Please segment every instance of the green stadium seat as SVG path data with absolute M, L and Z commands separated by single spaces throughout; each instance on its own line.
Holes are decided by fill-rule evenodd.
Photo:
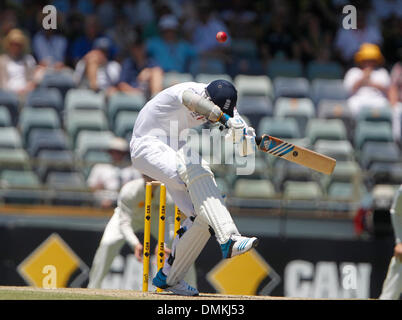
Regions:
M 277 77 L 299 77 L 303 76 L 303 67 L 300 61 L 293 60 L 273 59 L 275 60 L 271 60 L 267 68 L 267 75 L 272 79 L 276 78 Z
M 296 119 L 292 118 L 283 118 L 263 117 L 260 121 L 256 131 L 257 131 L 257 135 L 267 134 L 283 139 L 296 139 L 301 138 L 300 131 Z
M 106 117 L 103 111 L 94 109 L 95 110 L 72 110 L 67 114 L 66 119 L 66 129 L 73 145 L 75 146 L 76 140 L 78 135 L 80 131 L 84 130 L 89 131 L 101 131 L 108 130 L 108 122 Z
M 236 180 L 234 187 L 233 196 L 238 198 L 259 199 L 267 199 L 274 198 L 276 195 L 275 189 L 272 183 L 268 180 L 258 180 L 252 179 L 240 178 Z
M 369 141 L 374 141 L 389 142 L 393 141 L 392 130 L 391 125 L 387 122 L 360 121 L 356 124 L 356 128 L 354 138 L 354 145 L 357 150 L 361 150 L 365 143 Z
M 363 121 L 386 122 L 392 124 L 392 112 L 391 108 L 362 108 L 357 115 L 357 120 L 358 122 Z
M 273 99 L 274 95 L 272 81 L 266 76 L 239 75 L 234 78 L 234 84 L 237 90 L 239 99 L 245 96 L 264 96 Z
M 323 192 L 320 186 L 317 182 L 313 181 L 285 181 L 283 189 L 283 198 L 287 200 L 320 200 L 323 196 Z
M 40 188 L 41 184 L 39 179 L 37 175 L 33 171 L 19 170 L 3 170 L 0 177 L 1 185 L 5 188 L 25 188 L 29 189 Z
M 360 179 L 362 174 L 362 171 L 359 165 L 356 161 L 338 161 L 331 176 L 326 176 L 331 180 L 329 181 L 346 182 L 352 182 Z
M 117 136 L 122 137 L 124 138 L 127 134 L 128 133 L 132 133 L 133 129 L 136 119 L 138 116 L 138 112 L 134 111 L 123 111 L 119 112 L 115 120 L 114 128 L 114 132 Z
M 306 69 L 306 73 L 309 80 L 311 81 L 317 78 L 324 79 L 342 79 L 344 71 L 342 65 L 336 62 L 323 62 L 313 61 L 309 63 L 308 62 Z
M 12 149 L 18 148 L 22 148 L 23 145 L 21 137 L 19 131 L 14 127 L 0 127 L 0 148 L 4 149 L 5 148 L 14 148 Z
M 351 201 L 353 200 L 358 201 L 359 199 L 356 195 L 356 189 L 355 184 L 346 182 L 335 182 L 330 184 L 327 191 L 327 195 L 330 200 L 337 201 Z
M 308 98 L 310 95 L 310 86 L 309 82 L 306 78 L 300 77 L 276 77 L 273 81 L 274 94 L 276 99 L 280 97 L 303 98 Z
M 359 159 L 361 164 L 364 169 L 369 169 L 371 165 L 375 162 L 397 162 L 401 161 L 400 152 L 399 148 L 397 144 L 393 142 L 377 142 L 373 141 L 373 142 L 370 141 L 365 143 L 360 153 Z
M 279 159 L 279 160 L 275 162 L 272 172 L 272 179 L 277 190 L 283 191 L 286 181 L 296 181 L 305 182 L 313 180 L 313 171 L 306 167 L 287 161 L 283 159 Z
M 318 79 L 318 78 L 311 81 L 311 97 L 315 105 L 317 106 L 321 100 L 346 100 L 350 96 L 344 87 L 342 79 Z
M 35 108 L 25 107 L 21 112 L 19 119 L 19 127 L 21 131 L 22 136 L 25 142 L 27 142 L 28 137 L 32 129 L 40 128 L 47 129 L 57 129 L 61 126 L 59 117 L 57 113 L 54 109 L 50 108 Z
M 9 127 L 13 126 L 11 116 L 9 111 L 7 107 L 5 106 L 0 106 L 0 127 Z
M 75 89 L 75 88 L 67 91 L 65 98 L 65 108 L 67 112 L 69 112 L 74 109 L 99 109 L 105 111 L 106 109 L 105 98 L 104 93 L 101 92 L 97 93 L 92 90 L 88 89 Z
M 309 139 L 311 144 L 314 145 L 317 140 L 347 140 L 347 131 L 345 126 L 343 122 L 339 119 L 333 119 L 329 120 L 325 119 L 313 118 L 308 121 L 306 128 L 306 135 Z
M 164 73 L 163 84 L 163 88 L 167 88 L 174 85 L 184 82 L 189 82 L 194 80 L 193 77 L 194 76 L 190 73 L 181 73 L 170 71 L 172 72 L 166 72 Z
M 19 105 L 19 99 L 16 93 L 6 90 L 0 88 L 0 105 L 5 106 L 9 111 L 13 125 L 16 125 L 18 121 Z
M 69 71 L 66 71 L 62 70 L 64 71 L 50 72 L 46 72 L 40 84 L 40 87 L 51 88 L 55 88 L 59 90 L 63 98 L 64 99 L 68 90 L 69 90 L 75 87 L 75 82 L 73 76 L 73 72 Z
M 85 131 L 81 131 L 77 137 L 76 147 L 75 151 L 79 156 L 84 157 L 87 152 L 91 150 L 104 151 L 108 149 L 110 142 L 114 135 L 111 131 L 98 131 L 100 132 L 92 131 L 87 131 L 83 130 Z
M 258 47 L 256 42 L 254 39 L 246 38 L 232 38 L 231 41 L 230 46 L 230 50 L 233 56 L 236 57 L 248 58 L 252 59 L 256 59 L 258 55 Z
M 314 145 L 314 150 L 319 153 L 323 154 L 336 159 L 338 161 L 351 161 L 355 160 L 355 152 L 353 147 L 349 140 L 342 140 L 338 141 L 334 140 L 318 140 Z
M 84 191 L 87 190 L 86 181 L 85 183 L 84 176 L 79 172 L 50 172 L 46 180 L 46 183 L 49 188 L 57 190 L 75 190 L 79 191 L 80 190 Z
M 225 64 L 223 60 L 222 59 L 212 58 L 206 58 L 200 57 L 202 58 L 193 59 L 190 64 L 189 67 L 189 71 L 194 77 L 199 74 L 202 73 L 224 73 L 226 72 L 225 68 Z
M 221 80 L 226 80 L 230 82 L 233 82 L 233 80 L 230 75 L 226 74 L 219 74 L 213 73 L 215 74 L 205 73 L 198 73 L 195 78 L 195 82 L 203 83 L 208 84 L 213 81 L 216 80 L 223 79 Z
M 63 102 L 63 98 L 61 94 L 57 88 L 51 88 L 39 87 L 27 94 L 24 108 L 33 108 L 37 109 L 44 108 L 51 108 L 55 110 L 57 114 L 61 115 L 64 106 Z
M 142 109 L 146 102 L 146 98 L 145 98 L 144 94 L 140 93 L 136 94 L 132 94 L 116 93 L 111 96 L 109 100 L 108 107 L 108 115 L 111 124 L 114 124 L 117 116 L 120 112 L 125 111 L 138 112 Z
M 31 169 L 30 160 L 29 156 L 25 150 L 23 149 L 2 149 L 4 148 L 0 149 L 0 170 L 8 169 L 27 170 Z
M 286 118 L 287 117 L 295 118 L 297 120 L 300 132 L 303 137 L 305 134 L 305 130 L 307 123 L 310 119 L 315 117 L 315 110 L 314 106 L 312 102 L 309 98 L 291 98 L 281 97 L 276 100 L 274 107 L 274 116 Z
M 48 175 L 51 172 L 57 171 L 70 172 L 74 170 L 76 166 L 74 154 L 68 150 L 45 150 L 47 149 L 39 151 L 35 164 L 35 169 L 41 181 L 45 182 Z
M 215 180 L 219 190 L 221 191 L 222 195 L 227 197 L 230 192 L 231 191 L 229 186 L 225 179 L 219 177 L 215 177 Z

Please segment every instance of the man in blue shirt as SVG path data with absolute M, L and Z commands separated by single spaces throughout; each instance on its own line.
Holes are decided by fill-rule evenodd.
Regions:
M 152 38 L 147 43 L 147 52 L 162 68 L 165 72 L 174 71 L 182 73 L 188 72 L 188 66 L 191 60 L 196 58 L 196 50 L 188 43 L 179 39 L 178 32 L 179 22 L 175 16 L 169 14 L 161 17 L 158 26 L 161 32 L 161 36 Z
M 145 45 L 142 39 L 140 37 L 135 41 L 134 41 L 130 47 L 130 57 L 129 57 L 123 61 L 120 81 L 118 85 L 119 90 L 126 93 L 131 93 L 142 92 L 152 97 L 163 89 L 163 71 L 154 60 L 148 56 L 145 49 Z

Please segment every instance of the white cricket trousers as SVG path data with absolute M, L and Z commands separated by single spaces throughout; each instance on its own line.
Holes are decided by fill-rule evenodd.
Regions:
M 194 216 L 194 208 L 191 199 L 184 183 L 178 175 L 176 161 L 176 150 L 175 150 L 157 138 L 152 136 L 134 137 L 134 135 L 130 145 L 131 158 L 134 167 L 144 174 L 152 178 L 165 184 L 168 191 L 174 202 L 178 207 L 187 217 Z

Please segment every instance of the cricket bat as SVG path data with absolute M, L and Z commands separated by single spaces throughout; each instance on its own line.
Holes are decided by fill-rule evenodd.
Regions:
M 329 175 L 332 174 L 336 164 L 336 160 L 327 156 L 282 140 L 265 134 L 255 139 L 258 149 L 262 151 L 287 160 L 312 169 L 319 172 Z

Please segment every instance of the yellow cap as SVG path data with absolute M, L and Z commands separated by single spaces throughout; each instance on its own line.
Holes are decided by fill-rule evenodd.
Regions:
M 369 43 L 363 43 L 360 47 L 358 52 L 355 54 L 354 58 L 356 63 L 361 63 L 362 61 L 369 60 L 375 60 L 380 64 L 384 63 L 384 58 L 379 47 L 377 45 Z

